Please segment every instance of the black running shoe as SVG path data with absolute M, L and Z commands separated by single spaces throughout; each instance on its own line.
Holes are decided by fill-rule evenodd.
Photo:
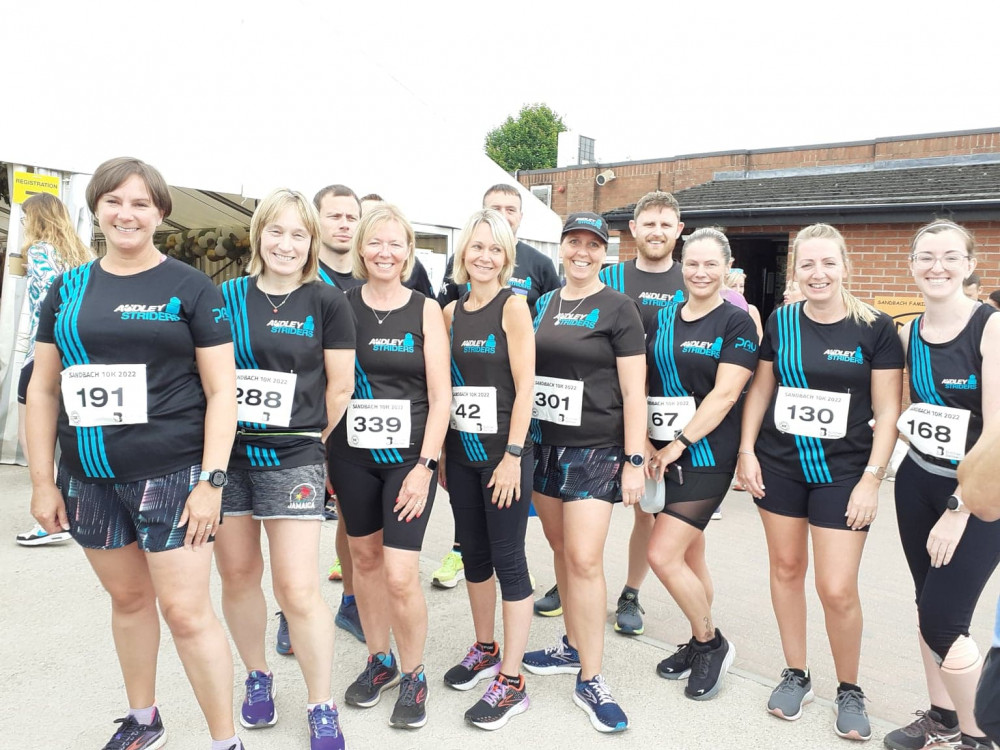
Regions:
M 703 644 L 692 644 L 691 670 L 685 690 L 685 695 L 694 700 L 707 700 L 715 697 L 721 687 L 724 678 L 735 657 L 735 649 L 716 628 L 716 635 L 721 641 L 720 647 L 707 650 Z
M 693 655 L 693 650 L 690 642 L 683 644 L 679 644 L 675 653 L 661 661 L 657 666 L 657 673 L 660 677 L 671 680 L 680 680 L 685 679 L 691 674 L 691 662 Z
M 102 750 L 155 750 L 165 744 L 166 738 L 159 710 L 155 708 L 155 715 L 153 720 L 149 725 L 139 723 L 137 719 L 132 716 L 127 716 L 114 721 L 121 725 Z
M 918 710 L 915 714 L 917 718 L 909 724 L 886 734 L 883 741 L 885 746 L 891 750 L 922 750 L 927 743 L 927 737 L 931 735 L 938 737 L 950 737 L 959 732 L 958 727 L 948 727 L 941 720 L 940 714 L 936 711 L 930 709 L 926 711 Z
M 390 652 L 391 666 L 384 666 L 382 659 L 386 654 L 380 653 L 369 656 L 365 669 L 353 683 L 346 689 L 345 702 L 351 705 L 363 708 L 369 708 L 374 706 L 379 702 L 382 692 L 395 686 L 400 680 L 400 673 L 395 659 Z
M 526 693 L 524 677 L 520 677 L 515 684 L 502 675 L 498 675 L 491 683 L 483 697 L 471 708 L 465 712 L 465 719 L 473 725 L 486 730 L 494 730 L 502 728 L 511 718 L 526 711 L 530 706 L 530 701 Z
M 426 680 L 423 675 L 423 664 L 413 672 L 402 675 L 399 694 L 390 719 L 390 726 L 407 729 L 415 729 L 425 726 L 427 719 L 426 710 L 427 688 Z

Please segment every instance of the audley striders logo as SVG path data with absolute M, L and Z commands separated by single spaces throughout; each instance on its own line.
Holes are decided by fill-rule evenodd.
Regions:
M 171 297 L 166 304 L 153 305 L 135 304 L 120 304 L 113 311 L 121 314 L 121 320 L 161 321 L 170 322 L 180 322 L 181 302 L 178 297 Z
M 314 320 L 312 316 L 308 316 L 304 321 L 274 320 L 270 320 L 267 325 L 272 333 L 276 333 L 308 337 L 311 338 L 314 336 Z
M 414 353 L 414 338 L 412 333 L 406 333 L 402 339 L 379 338 L 372 338 L 369 343 L 373 352 L 389 352 Z
M 973 373 L 966 379 L 954 379 L 946 378 L 941 381 L 942 386 L 946 389 L 955 390 L 977 390 L 979 385 L 976 377 Z

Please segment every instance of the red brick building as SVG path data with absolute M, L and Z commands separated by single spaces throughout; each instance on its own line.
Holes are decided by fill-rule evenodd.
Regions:
M 982 130 L 887 138 L 848 143 L 689 155 L 660 159 L 520 172 L 518 179 L 527 187 L 549 196 L 552 209 L 564 217 L 575 210 L 601 212 L 620 233 L 619 256 L 623 259 L 634 256 L 634 244 L 627 228 L 636 200 L 651 189 L 671 191 L 681 204 L 685 233 L 702 226 L 723 226 L 731 239 L 736 265 L 747 270 L 747 296 L 766 316 L 783 290 L 789 241 L 801 227 L 821 220 L 839 227 L 846 239 L 852 263 L 851 290 L 869 302 L 877 296 L 918 296 L 906 264 L 908 244 L 917 227 L 935 218 L 950 218 L 967 226 L 975 234 L 984 294 L 1000 287 L 1000 128 Z

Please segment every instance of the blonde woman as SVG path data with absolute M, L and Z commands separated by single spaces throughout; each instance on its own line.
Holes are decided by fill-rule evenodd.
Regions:
M 767 706 L 770 713 L 790 721 L 801 717 L 802 706 L 813 698 L 806 651 L 806 601 L 804 588 L 810 537 L 813 544 L 816 588 L 823 606 L 839 686 L 835 702 L 837 735 L 866 741 L 872 734 L 858 677 L 863 619 L 858 591 L 858 573 L 867 531 L 878 513 L 878 492 L 897 435 L 895 426 L 901 398 L 903 353 L 891 319 L 856 299 L 847 291 L 848 261 L 844 239 L 834 227 L 820 223 L 802 229 L 794 240 L 791 263 L 805 301 L 781 307 L 770 316 L 760 350 L 760 361 L 745 401 L 737 475 L 758 505 L 768 545 L 772 600 L 787 667 Z
M 31 196 L 22 205 L 24 232 L 22 254 L 26 262 L 27 285 L 21 320 L 27 319 L 29 327 L 18 336 L 18 350 L 25 354 L 17 390 L 18 406 L 18 438 L 26 457 L 28 456 L 25 434 L 25 407 L 27 391 L 34 365 L 34 350 L 41 306 L 53 281 L 63 272 L 89 262 L 94 257 L 90 248 L 84 245 L 76 232 L 65 205 L 55 196 L 43 193 Z M 70 533 L 63 531 L 48 534 L 37 522 L 31 530 L 17 535 L 16 542 L 23 546 L 35 546 L 70 540 Z
M 247 276 L 225 282 L 221 289 L 233 330 L 237 371 L 238 430 L 230 461 L 229 482 L 223 492 L 223 508 L 227 521 L 217 534 L 215 552 L 223 587 L 223 611 L 248 675 L 240 720 L 245 728 L 271 727 L 277 720 L 274 681 L 265 657 L 266 606 L 261 586 L 264 563 L 261 548 L 261 529 L 267 533 L 274 594 L 284 615 L 308 691 L 306 717 L 312 750 L 343 750 L 344 741 L 331 689 L 334 642 L 334 617 L 321 595 L 318 576 L 320 532 L 324 518 L 325 440 L 344 413 L 353 385 L 355 333 L 353 316 L 342 292 L 318 280 L 320 225 L 314 206 L 301 193 L 279 188 L 257 206 L 250 226 L 251 253 Z

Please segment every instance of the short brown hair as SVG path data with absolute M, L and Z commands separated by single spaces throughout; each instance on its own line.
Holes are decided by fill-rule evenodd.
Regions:
M 523 202 L 519 191 L 512 185 L 504 183 L 499 183 L 491 187 L 484 193 L 482 203 L 485 208 L 486 198 L 493 193 L 499 193 L 517 197 L 519 201 L 519 206 L 523 207 Z
M 389 203 L 382 203 L 363 216 L 359 223 L 352 241 L 351 253 L 352 257 L 352 274 L 355 278 L 366 280 L 368 276 L 368 272 L 364 262 L 364 246 L 379 227 L 388 222 L 395 222 L 403 229 L 408 247 L 408 255 L 402 269 L 401 278 L 404 282 L 409 279 L 415 264 L 415 233 L 413 227 L 399 208 Z
M 91 213 L 96 213 L 97 203 L 102 196 L 118 188 L 132 175 L 137 175 L 144 181 L 153 203 L 166 219 L 172 211 L 172 200 L 167 183 L 156 168 L 136 158 L 130 157 L 116 157 L 103 162 L 95 171 L 86 190 L 86 201 Z
M 678 202 L 671 193 L 663 191 L 651 191 L 643 196 L 636 204 L 633 214 L 633 220 L 637 221 L 640 214 L 644 211 L 650 208 L 671 208 L 674 212 L 679 220 L 681 216 L 681 210 Z
M 328 195 L 339 197 L 352 197 L 358 204 L 360 213 L 361 202 L 354 191 L 347 186 L 340 184 L 332 184 L 323 188 L 316 193 L 313 199 L 313 203 L 317 211 L 320 211 L 322 199 Z

